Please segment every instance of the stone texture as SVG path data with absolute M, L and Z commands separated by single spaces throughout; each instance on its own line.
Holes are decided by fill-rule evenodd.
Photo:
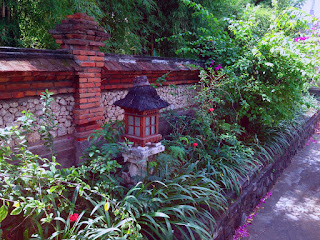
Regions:
M 161 110 L 161 112 L 165 111 L 169 109 L 180 109 L 192 105 L 192 104 L 189 100 L 194 94 L 194 90 L 189 89 L 190 85 L 177 85 L 176 88 L 171 87 L 167 86 L 159 87 L 156 89 L 160 97 L 164 100 L 170 103 L 169 107 Z M 114 102 L 125 97 L 128 92 L 127 90 L 112 90 L 110 91 L 106 91 L 102 93 L 101 100 L 101 107 L 104 107 L 103 122 L 118 120 L 123 120 L 124 116 L 124 110 L 119 107 L 113 105 Z
M 10 100 L 0 100 L 0 128 L 16 125 L 15 121 L 21 116 L 22 116 L 21 111 L 29 111 L 37 117 L 43 114 L 43 105 L 41 104 L 40 97 L 29 97 L 29 98 Z M 72 134 L 74 131 L 74 125 L 72 124 L 73 114 L 72 112 L 74 104 L 74 97 L 70 94 L 66 94 L 62 95 L 57 95 L 53 96 L 54 100 L 52 103 L 53 111 L 56 117 L 56 121 L 55 121 L 58 125 L 59 129 L 52 134 L 55 136 L 63 136 L 67 134 Z M 35 142 L 40 140 L 40 136 L 37 132 L 39 128 L 39 122 L 36 122 L 36 127 L 32 128 L 33 132 L 27 138 L 29 142 Z
M 122 154 L 124 161 L 129 163 L 129 173 L 130 177 L 144 176 L 144 174 L 146 174 L 148 158 L 159 153 L 164 151 L 165 147 L 160 143 L 148 143 L 147 142 L 146 147 L 132 147 Z

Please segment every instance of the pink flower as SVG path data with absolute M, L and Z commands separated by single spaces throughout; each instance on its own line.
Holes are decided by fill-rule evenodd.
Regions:
M 309 38 L 310 37 L 297 37 L 299 38 L 295 38 L 294 41 L 299 42 L 301 39 L 303 41 Z
M 216 71 L 220 71 L 218 70 L 222 69 L 222 65 L 220 63 L 218 66 L 213 69 Z
M 216 109 L 213 108 L 210 108 L 209 111 L 212 112 Z
M 192 143 L 193 147 L 197 147 L 198 145 L 198 143 L 193 143 L 193 145 Z
M 70 222 L 74 222 L 77 221 L 77 220 L 79 216 L 79 214 L 75 213 L 69 216 Z
M 210 67 L 213 67 L 215 63 L 213 60 L 212 63 L 211 62 Z

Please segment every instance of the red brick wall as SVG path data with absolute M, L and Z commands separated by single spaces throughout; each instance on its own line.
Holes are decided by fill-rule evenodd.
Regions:
M 155 83 L 158 78 L 169 72 L 169 70 L 163 70 L 141 71 L 108 71 L 106 70 L 102 72 L 102 79 L 101 88 L 102 90 L 119 89 L 128 88 L 132 87 L 132 83 L 134 78 L 138 76 L 145 75 L 147 76 L 150 83 Z M 163 84 L 164 85 L 168 85 L 191 84 L 195 83 L 199 81 L 199 71 L 188 71 L 182 70 L 184 71 L 171 71 Z
M 51 92 L 56 94 L 71 93 L 75 92 L 74 78 L 75 78 L 74 72 L 45 72 L 41 71 L 11 72 L 0 72 L 0 99 L 11 99 L 28 97 L 33 96 L 38 96 L 47 89 Z

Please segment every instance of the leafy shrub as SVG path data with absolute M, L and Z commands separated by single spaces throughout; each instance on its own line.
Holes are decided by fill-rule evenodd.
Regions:
M 202 83 L 204 91 L 202 102 L 209 101 L 211 106 L 218 109 L 222 103 L 226 112 L 222 114 L 227 121 L 235 122 L 250 131 L 255 132 L 262 130 L 266 126 L 275 125 L 284 119 L 292 119 L 297 107 L 303 103 L 303 94 L 308 88 L 310 80 L 319 78 L 315 67 L 319 65 L 319 61 L 312 53 L 319 52 L 319 46 L 310 42 L 306 44 L 308 38 L 297 38 L 301 31 L 308 28 L 305 15 L 296 9 L 289 9 L 280 13 L 271 9 L 269 14 L 263 14 L 270 21 L 264 21 L 265 26 L 261 30 L 261 22 L 257 13 L 260 8 L 248 6 L 246 10 L 239 19 L 229 19 L 229 32 L 219 30 L 219 25 L 214 21 L 208 24 L 205 36 L 199 36 L 199 42 L 195 41 L 191 41 L 189 50 L 198 55 L 205 53 L 209 70 L 201 72 Z M 207 40 L 217 36 L 222 39 L 228 39 L 237 48 L 236 52 L 230 46 L 227 51 L 224 46 L 215 43 L 218 51 L 208 48 Z M 205 19 L 213 19 L 211 15 L 201 7 L 198 14 L 203 14 Z M 231 50 L 231 55 L 225 52 Z M 197 43 L 198 48 L 192 44 Z
M 103 129 L 90 137 L 94 144 L 87 149 L 86 156 L 91 160 L 78 167 L 74 167 L 59 170 L 54 155 L 50 161 L 33 154 L 27 149 L 26 135 L 30 130 L 34 118 L 31 113 L 26 113 L 21 119 L 21 127 L 12 127 L 1 130 L 0 163 L 0 178 L 4 181 L 0 188 L 0 196 L 2 203 L 0 210 L 1 238 L 10 239 L 84 239 L 143 239 L 147 238 L 156 239 L 177 239 L 181 236 L 188 238 L 199 236 L 205 239 L 209 237 L 214 227 L 205 223 L 214 221 L 213 213 L 224 209 L 226 201 L 220 192 L 220 188 L 214 180 L 207 178 L 205 172 L 197 169 L 196 164 L 190 165 L 184 174 L 178 173 L 167 179 L 141 182 L 134 186 L 121 185 L 119 165 L 113 158 L 125 147 L 125 143 L 115 144 L 122 132 L 114 128 L 123 129 L 123 124 L 119 122 L 104 125 Z M 41 97 L 46 102 L 52 102 L 51 95 L 46 91 L 47 96 Z M 15 145 L 11 146 L 10 140 L 15 140 Z M 47 115 L 49 123 L 52 115 Z M 44 104 L 47 109 L 50 104 Z M 103 137 L 104 141 L 99 142 Z M 14 224 L 19 221 L 19 225 Z
M 99 162 L 93 161 L 91 166 L 80 168 L 58 169 L 59 164 L 55 160 L 55 155 L 49 160 L 38 156 L 30 152 L 27 147 L 26 135 L 30 132 L 35 117 L 27 111 L 24 116 L 19 119 L 19 124 L 0 130 L 0 177 L 3 182 L 0 187 L 0 199 L 2 203 L 0 209 L 1 238 L 10 239 L 60 239 L 73 238 L 77 239 L 90 236 L 94 239 L 104 239 L 108 237 L 122 237 L 130 232 L 130 236 L 136 235 L 136 231 L 133 222 L 124 209 L 109 216 L 109 208 L 114 210 L 118 208 L 116 202 L 108 197 L 106 190 L 99 192 L 99 183 L 92 184 L 87 177 L 98 173 L 103 176 L 107 172 L 112 173 L 114 165 L 102 164 L 101 168 L 92 167 Z M 45 137 L 47 131 L 52 131 L 53 115 L 49 114 L 50 104 L 52 100 L 50 92 L 46 92 L 41 98 L 44 102 L 44 115 L 42 115 L 40 123 L 45 124 L 41 127 Z M 49 146 L 53 146 L 51 137 L 45 139 Z M 105 151 L 106 157 L 111 153 Z M 102 171 L 108 165 L 109 169 Z M 105 227 L 105 220 L 109 227 Z M 99 154 L 95 157 L 99 159 Z M 109 183 L 111 178 L 107 178 Z M 102 213 L 100 208 L 104 209 Z

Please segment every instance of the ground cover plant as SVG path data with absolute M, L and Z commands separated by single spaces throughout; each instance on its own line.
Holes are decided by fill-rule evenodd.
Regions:
M 315 67 L 318 63 L 313 53 L 319 52 L 319 45 L 315 44 L 313 37 L 303 40 L 300 31 L 306 29 L 306 23 L 295 9 L 287 9 L 282 12 L 265 13 L 263 19 L 270 19 L 261 28 L 256 9 L 249 6 L 243 13 L 235 18 L 226 20 L 227 30 L 214 31 L 218 20 L 213 18 L 202 6 L 186 1 L 191 7 L 197 8 L 209 24 L 206 31 L 199 38 L 196 47 L 192 41 L 189 46 L 196 55 L 203 54 L 208 63 L 206 69 L 201 69 L 200 82 L 193 87 L 197 93 L 191 101 L 196 104 L 192 116 L 169 116 L 168 120 L 172 127 L 172 134 L 163 141 L 166 146 L 166 152 L 158 155 L 156 160 L 149 165 L 154 172 L 135 184 L 126 184 L 121 176 L 127 167 L 116 157 L 127 148 L 128 142 L 117 142 L 123 131 L 123 124 L 119 122 L 105 124 L 102 130 L 95 133 L 91 138 L 92 144 L 83 155 L 85 161 L 82 165 L 60 170 L 59 165 L 55 160 L 51 131 L 57 127 L 54 123 L 54 115 L 50 114 L 51 94 L 47 92 L 42 97 L 44 113 L 41 117 L 41 135 L 52 155 L 52 160 L 45 159 L 31 153 L 27 147 L 26 137 L 34 121 L 34 116 L 27 111 L 15 126 L 0 130 L 0 178 L 2 182 L 0 189 L 0 235 L 2 239 L 200 239 L 210 239 L 215 229 L 214 223 L 216 215 L 224 211 L 230 200 L 225 198 L 225 193 L 230 191 L 239 194 L 241 180 L 248 177 L 271 159 L 271 153 L 281 154 L 298 131 L 302 121 L 299 114 L 302 108 L 312 107 L 312 100 L 306 91 L 310 80 L 317 78 Z

